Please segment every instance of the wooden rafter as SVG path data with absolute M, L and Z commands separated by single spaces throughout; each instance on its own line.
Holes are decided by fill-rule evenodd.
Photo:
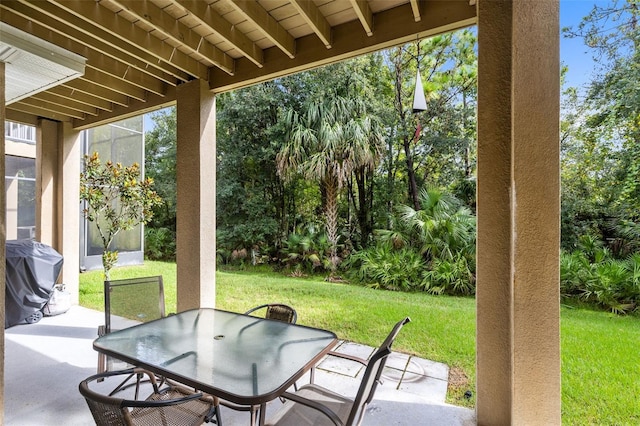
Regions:
M 34 109 L 38 109 L 46 112 L 57 113 L 62 114 L 69 117 L 79 119 L 85 119 L 85 114 L 74 109 L 62 106 L 45 101 L 37 99 L 33 97 L 29 97 L 21 100 L 17 102 L 27 108 L 29 107 Z
M 136 55 L 142 55 L 148 63 L 158 63 L 158 67 L 163 62 L 182 71 L 194 77 L 206 79 L 206 67 L 198 61 L 171 45 L 155 37 L 149 35 L 146 31 L 127 20 L 113 13 L 95 1 L 71 0 L 60 2 L 49 0 L 45 2 L 35 1 L 33 2 L 44 9 L 50 9 L 57 6 L 53 12 L 64 19 L 67 23 L 91 37 L 97 37 L 119 50 L 129 53 L 132 49 L 136 50 Z
M 291 58 L 295 58 L 295 40 L 271 15 L 254 0 L 227 0 L 230 4 L 248 20 L 258 27 L 262 33 L 287 55 Z
M 200 24 L 208 28 L 211 32 L 217 35 L 232 45 L 248 59 L 259 67 L 263 67 L 264 59 L 263 50 L 260 48 L 241 32 L 235 30 L 233 26 L 208 5 L 204 2 L 200 0 L 177 0 L 177 2 L 186 12 L 191 14 Z
M 64 83 L 65 86 L 83 93 L 92 95 L 116 105 L 126 106 L 130 103 L 126 96 L 109 89 L 105 88 L 90 81 L 80 78 Z
M 421 0 L 410 0 L 410 2 L 412 9 L 415 21 L 415 22 L 419 22 L 421 20 L 420 1 Z
M 63 84 L 50 89 L 46 92 L 58 97 L 79 103 L 98 110 L 105 111 L 111 111 L 114 105 L 110 102 L 97 97 L 66 86 Z
M 368 3 L 364 0 L 350 0 L 353 7 L 357 15 L 359 20 L 368 36 L 373 36 L 373 14 L 370 8 Z
M 38 101 L 50 103 L 52 105 L 57 105 L 66 108 L 70 109 L 86 114 L 97 116 L 98 112 L 97 108 L 72 100 L 64 97 L 58 96 L 50 92 L 41 92 L 34 94 L 31 98 Z
M 301 15 L 327 48 L 331 48 L 331 26 L 312 0 L 290 0 L 292 4 Z
M 107 111 L 111 111 L 114 105 L 110 102 L 97 97 L 66 86 L 63 84 L 50 89 L 46 92 L 61 98 L 76 102 L 98 110 Z
M 79 78 L 111 90 L 124 95 L 128 97 L 143 101 L 146 99 L 145 90 L 142 89 L 124 80 L 112 76 L 100 70 L 87 66 L 84 75 Z
M 133 14 L 140 20 L 148 23 L 148 25 L 153 26 L 155 31 L 164 35 L 164 38 L 170 38 L 176 43 L 182 43 L 185 47 L 190 49 L 200 58 L 207 62 L 209 65 L 213 65 L 232 75 L 234 67 L 234 60 L 209 42 L 192 31 L 179 21 L 174 18 L 152 3 L 146 0 L 108 0 L 112 3 L 117 4 L 124 9 Z
M 62 121 L 72 121 L 73 117 L 66 115 L 61 111 L 53 111 L 47 110 L 37 106 L 28 105 L 20 101 L 6 106 L 8 109 L 7 114 L 8 119 L 12 112 L 24 113 L 28 116 L 39 117 L 46 117 L 53 120 Z M 35 121 L 32 123 L 35 124 Z
M 176 77 L 154 67 L 150 67 L 141 59 L 130 54 L 126 54 L 94 38 L 89 37 L 78 31 L 66 26 L 58 20 L 46 15 L 40 14 L 19 3 L 15 9 L 6 9 L 10 2 L 3 0 L 0 4 L 0 8 L 5 8 L 2 12 L 3 21 L 14 27 L 30 33 L 39 38 L 47 39 L 51 42 L 86 58 L 88 62 L 100 62 L 108 68 L 112 68 L 108 64 L 109 58 L 115 63 L 125 64 L 135 70 L 146 75 L 162 84 L 177 85 Z M 182 78 L 186 79 L 188 75 L 182 74 Z

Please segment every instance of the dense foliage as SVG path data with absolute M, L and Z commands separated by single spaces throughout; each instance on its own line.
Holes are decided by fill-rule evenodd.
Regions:
M 421 188 L 433 187 L 448 197 L 452 190 L 467 202 L 469 216 L 474 208 L 475 126 L 475 35 L 467 30 L 427 39 L 385 52 L 362 57 L 222 95 L 218 103 L 218 260 L 222 262 L 269 262 L 291 274 L 328 273 L 335 279 L 362 262 L 347 260 L 352 256 L 385 243 L 379 239 L 402 216 L 401 205 L 420 211 Z M 418 281 L 406 276 L 411 288 L 442 292 L 440 284 L 428 285 L 424 275 L 441 252 L 431 253 L 416 245 L 418 258 L 423 259 Z M 417 114 L 410 112 L 417 66 L 427 77 L 423 83 L 427 92 L 428 110 Z M 448 256 L 443 261 L 469 265 L 461 293 L 473 293 L 473 263 Z M 440 265 L 444 279 L 446 266 Z
M 636 253 L 622 260 L 612 258 L 605 249 L 596 253 L 595 257 L 590 258 L 589 254 L 578 250 L 571 253 L 563 253 L 561 257 L 561 292 L 564 297 L 572 297 L 607 309 L 617 313 L 627 313 L 636 310 L 640 304 L 640 254 Z
M 635 0 L 615 0 L 608 3 L 596 4 L 589 15 L 575 28 L 564 29 L 566 36 L 581 37 L 592 50 L 598 73 L 586 88 L 567 88 L 564 98 L 564 113 L 561 138 L 562 156 L 562 245 L 563 251 L 561 266 L 563 295 L 577 297 L 620 313 L 637 310 L 640 287 L 636 274 L 640 243 L 640 108 L 640 31 L 636 24 L 640 16 L 639 5 Z
M 327 274 L 332 279 L 346 278 L 380 288 L 466 295 L 475 293 L 475 206 L 477 66 L 475 31 L 465 30 L 445 34 L 218 96 L 217 107 L 217 261 L 224 263 L 266 263 L 290 275 Z M 638 310 L 638 283 L 634 275 L 640 246 L 640 113 L 638 3 L 616 0 L 608 4 L 597 4 L 579 27 L 565 30 L 566 36 L 583 37 L 597 59 L 599 73 L 587 88 L 564 87 L 561 138 L 562 190 L 562 294 L 620 312 Z M 157 214 L 146 236 L 147 255 L 157 258 L 170 258 L 175 247 L 175 110 L 155 114 L 156 127 L 147 137 L 147 169 L 167 203 Z M 416 70 L 420 69 L 428 108 L 416 114 L 411 110 Z M 599 248 L 598 254 L 588 248 L 588 241 Z
M 352 268 L 352 278 L 373 286 L 393 290 L 423 290 L 433 294 L 452 294 L 467 295 L 475 293 L 475 219 L 468 208 L 457 198 L 436 188 L 427 188 L 422 191 L 419 198 L 420 210 L 415 210 L 410 206 L 399 206 L 391 228 L 377 231 L 377 244 L 352 255 L 347 263 L 348 267 Z

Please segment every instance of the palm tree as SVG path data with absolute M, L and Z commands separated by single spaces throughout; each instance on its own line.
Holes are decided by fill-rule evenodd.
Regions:
M 323 207 L 327 235 L 331 248 L 331 262 L 334 269 L 339 261 L 337 253 L 338 239 L 338 194 L 353 172 L 364 167 L 375 167 L 380 158 L 383 138 L 381 128 L 377 121 L 367 113 L 365 105 L 361 100 L 337 96 L 306 104 L 303 114 L 290 110 L 286 113 L 285 122 L 287 133 L 287 141 L 276 157 L 278 172 L 285 181 L 298 173 L 308 179 L 319 181 L 323 197 Z
M 399 209 L 401 222 L 410 229 L 410 233 L 415 239 L 420 248 L 421 253 L 429 259 L 453 260 L 458 253 L 469 257 L 475 252 L 475 218 L 469 209 L 463 205 L 461 201 L 452 195 L 436 188 L 429 188 L 421 190 L 419 198 L 421 210 L 416 210 L 409 206 L 400 206 Z

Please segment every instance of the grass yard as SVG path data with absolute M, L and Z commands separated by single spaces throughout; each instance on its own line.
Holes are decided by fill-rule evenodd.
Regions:
M 569 425 L 640 425 L 640 318 L 629 316 L 623 317 L 612 314 L 584 309 L 576 309 L 562 308 L 562 415 L 563 423 Z
M 332 330 L 341 338 L 377 347 L 394 323 L 405 316 L 410 316 L 413 321 L 402 330 L 393 348 L 397 350 L 448 364 L 452 370 L 448 401 L 454 405 L 471 406 L 475 404 L 475 300 L 471 298 L 458 298 L 417 293 L 399 293 L 343 284 L 329 283 L 317 278 L 290 278 L 265 270 L 217 272 L 216 308 L 242 312 L 262 303 L 281 302 L 294 306 L 298 313 L 298 323 Z M 624 317 L 583 309 L 563 307 L 561 312 L 562 374 L 562 420 L 567 425 L 623 425 L 640 424 L 640 317 Z M 164 278 L 168 313 L 176 311 L 176 264 L 147 261 L 145 265 L 112 269 L 112 279 L 162 274 Z M 80 275 L 80 304 L 90 308 L 103 310 L 102 279 L 101 270 Z M 474 397 L 469 400 L 463 396 L 466 390 L 473 390 Z

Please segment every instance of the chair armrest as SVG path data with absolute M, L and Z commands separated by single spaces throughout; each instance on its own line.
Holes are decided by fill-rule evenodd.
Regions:
M 134 371 L 138 374 L 148 376 L 154 390 L 153 394 L 145 400 L 123 400 L 122 405 L 129 407 L 160 407 L 180 404 L 197 399 L 208 399 L 213 405 L 214 401 L 217 405 L 217 398 L 210 395 L 206 395 L 200 392 L 190 390 L 183 386 L 178 384 L 169 384 L 166 388 L 162 389 L 158 388 L 157 380 L 154 374 L 150 371 L 139 368 L 135 368 Z M 162 400 L 149 399 L 154 395 L 158 395 L 164 393 L 164 392 L 177 393 L 184 395 L 180 397 Z
M 185 403 L 189 401 L 197 399 L 201 399 L 204 395 L 201 393 L 196 393 L 183 397 L 164 400 L 123 400 L 121 404 L 122 406 L 133 407 L 144 407 L 148 408 L 155 407 L 161 407 L 180 404 Z
M 333 356 L 338 358 L 342 358 L 351 361 L 356 362 L 366 367 L 369 363 L 367 361 L 361 358 L 351 355 L 334 351 L 330 351 L 325 355 L 329 356 Z M 310 370 L 310 382 L 312 385 L 315 381 L 315 374 L 316 366 L 313 366 Z
M 254 312 L 260 309 L 265 308 L 269 305 L 267 304 L 261 304 L 263 305 L 256 306 L 252 308 L 245 312 L 244 311 L 244 315 L 249 315 L 249 314 Z
M 351 355 L 343 353 L 331 351 L 330 350 L 327 354 L 327 355 L 345 359 L 353 361 L 361 364 L 365 366 L 369 363 L 365 360 L 361 358 Z
M 339 426 L 344 426 L 344 424 L 337 414 L 327 407 L 317 402 L 303 397 L 294 393 L 284 392 L 281 396 L 285 399 L 293 401 L 300 404 L 311 408 L 321 412 L 326 416 L 332 421 L 334 425 Z

